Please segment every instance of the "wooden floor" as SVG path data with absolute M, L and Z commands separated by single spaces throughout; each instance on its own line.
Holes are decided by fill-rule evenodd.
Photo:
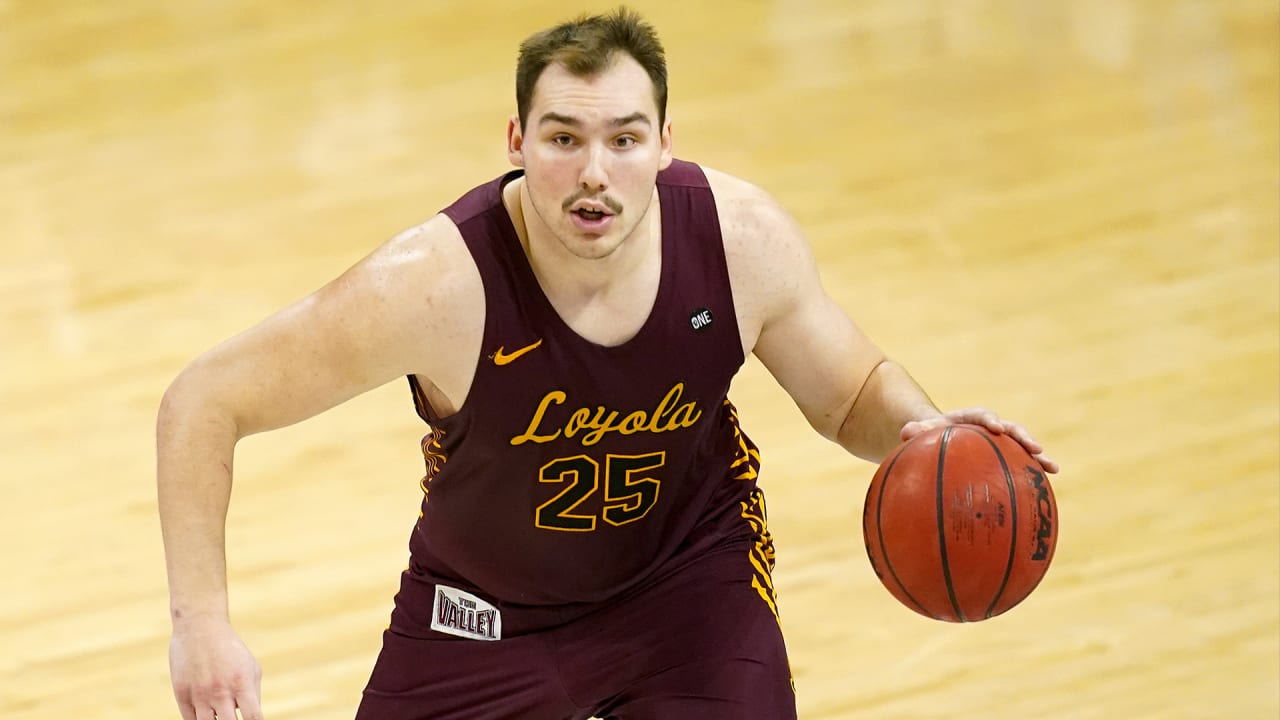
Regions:
M 866 560 L 858 522 L 871 467 L 816 437 L 756 363 L 747 367 L 733 390 L 747 429 L 760 444 L 780 562 L 776 574 L 803 719 L 976 717 L 1013 719 L 1276 718 L 1280 715 L 1280 49 L 1276 0 L 798 0 L 672 3 L 636 1 L 668 43 L 677 154 L 758 181 L 790 207 L 811 236 L 832 294 L 947 407 L 984 403 L 1031 426 L 1065 468 L 1056 485 L 1062 521 L 1058 556 L 1045 582 L 1025 604 L 990 622 L 957 627 L 916 617 L 880 587 Z M 0 547 L 0 718 L 176 718 L 167 678 L 167 599 L 154 494 L 153 416 L 165 385 L 192 356 L 326 281 L 380 242 L 505 169 L 504 138 L 518 40 L 568 13 L 563 2 L 233 1 L 0 2 Z M 404 383 L 392 384 L 307 423 L 242 443 L 228 531 L 234 620 L 263 665 L 268 719 L 350 718 L 378 647 L 419 500 L 418 424 Z

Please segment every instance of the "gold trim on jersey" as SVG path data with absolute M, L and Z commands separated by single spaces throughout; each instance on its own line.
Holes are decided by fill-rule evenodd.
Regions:
M 776 593 L 771 574 L 775 564 L 775 551 L 772 536 L 767 527 L 767 513 L 763 491 L 756 487 L 747 499 L 740 503 L 742 510 L 741 515 L 748 523 L 756 537 L 755 542 L 748 554 L 753 570 L 752 577 L 752 586 L 770 610 L 781 630 L 782 621 L 778 610 Z M 795 679 L 788 659 L 788 674 L 792 691 L 796 692 Z
M 429 486 L 431 482 L 448 460 L 447 456 L 442 450 L 441 441 L 445 435 L 444 430 L 434 426 L 429 433 L 421 440 L 421 447 L 426 467 L 426 472 L 419 484 L 425 496 L 429 494 Z
M 736 409 L 727 398 L 724 403 L 738 446 L 738 452 L 730 468 L 736 472 L 735 479 L 744 480 L 755 480 L 758 476 L 758 470 L 760 463 L 760 456 L 758 450 L 740 429 L 738 415 Z
M 747 499 L 741 502 L 741 515 L 749 524 L 755 536 L 756 540 L 748 554 L 753 569 L 752 586 L 768 606 L 777 621 L 781 624 L 780 616 L 777 607 L 776 594 L 771 575 L 775 562 L 775 553 L 772 536 L 767 527 L 767 514 L 763 492 L 757 487 Z

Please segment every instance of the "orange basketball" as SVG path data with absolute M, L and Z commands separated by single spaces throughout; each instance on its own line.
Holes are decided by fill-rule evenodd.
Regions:
M 868 491 L 863 516 L 863 534 L 872 568 L 892 595 L 909 608 L 930 618 L 955 622 L 977 622 L 1002 614 L 1025 599 L 1043 578 L 1055 553 L 1058 525 L 1055 496 L 1043 469 L 1016 440 L 972 425 L 951 425 L 921 433 L 896 448 L 876 471 Z

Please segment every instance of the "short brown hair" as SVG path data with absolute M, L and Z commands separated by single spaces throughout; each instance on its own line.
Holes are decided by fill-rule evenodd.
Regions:
M 648 74 L 653 84 L 659 127 L 664 124 L 667 99 L 667 70 L 664 50 L 653 27 L 632 10 L 622 7 L 607 15 L 583 16 L 531 36 L 521 43 L 517 67 L 516 82 L 517 106 L 521 129 L 525 127 L 536 82 L 547 66 L 557 61 L 577 77 L 589 77 L 599 74 L 608 68 L 617 52 L 624 52 L 636 60 Z

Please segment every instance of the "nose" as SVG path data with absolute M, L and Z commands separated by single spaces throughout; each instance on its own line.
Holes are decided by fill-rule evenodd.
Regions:
M 587 150 L 585 164 L 582 169 L 580 177 L 580 183 L 584 191 L 595 194 L 604 190 L 608 187 L 608 177 L 607 170 L 608 150 L 597 144 L 591 144 Z

